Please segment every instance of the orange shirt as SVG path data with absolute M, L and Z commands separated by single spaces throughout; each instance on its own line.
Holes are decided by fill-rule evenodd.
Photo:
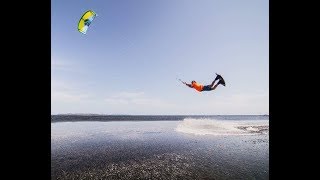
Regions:
M 193 88 L 200 92 L 202 91 L 203 87 L 204 86 L 196 82 L 193 82 L 192 85 Z

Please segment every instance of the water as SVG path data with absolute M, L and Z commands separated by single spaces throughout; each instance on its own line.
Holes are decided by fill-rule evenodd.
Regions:
M 206 134 L 213 135 L 252 135 L 264 133 L 262 134 L 268 134 L 269 130 L 269 121 L 267 120 L 220 120 L 207 118 L 203 119 L 191 118 L 187 118 L 180 122 L 175 130 L 181 132 L 185 133 L 189 133 L 197 135 L 208 135 Z
M 269 116 L 263 116 L 160 116 L 104 116 L 65 115 L 61 116 L 53 116 L 51 126 L 51 173 L 52 179 L 269 179 Z

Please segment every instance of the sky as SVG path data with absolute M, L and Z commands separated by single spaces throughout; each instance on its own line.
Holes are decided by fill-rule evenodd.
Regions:
M 264 0 L 119 0 L 51 0 L 51 114 L 64 114 L 68 113 L 93 114 L 138 115 L 214 115 L 269 114 L 269 1 Z M 190 88 L 178 81 L 180 79 L 189 83 L 193 80 L 204 85 L 211 84 L 215 77 L 215 73 L 221 74 L 226 82 L 226 86 L 219 85 L 214 91 L 200 92 Z M 76 27 L 82 14 L 88 10 L 93 10 L 98 15 L 90 25 L 86 34 L 79 33 Z

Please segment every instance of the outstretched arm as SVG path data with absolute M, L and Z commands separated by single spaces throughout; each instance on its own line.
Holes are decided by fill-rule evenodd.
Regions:
M 179 79 L 181 82 L 191 88 L 192 88 L 192 85 L 190 84 L 188 84 L 180 79 Z
M 190 84 L 188 84 L 184 82 L 184 84 L 191 88 L 192 88 L 192 85 Z

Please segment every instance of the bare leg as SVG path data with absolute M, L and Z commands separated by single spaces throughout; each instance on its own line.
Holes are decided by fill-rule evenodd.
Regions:
M 212 88 L 216 80 L 214 80 L 210 86 Z
M 216 86 L 215 87 L 213 87 L 214 86 L 214 84 L 217 80 L 220 80 L 221 77 L 219 74 L 216 73 L 217 76 L 216 77 L 210 86 L 212 88 L 213 91 L 216 88 Z M 217 83 L 217 85 L 219 84 Z M 212 87 L 213 87 L 213 88 Z
M 211 90 L 215 90 L 216 88 L 219 84 L 218 82 L 215 86 L 211 87 Z

